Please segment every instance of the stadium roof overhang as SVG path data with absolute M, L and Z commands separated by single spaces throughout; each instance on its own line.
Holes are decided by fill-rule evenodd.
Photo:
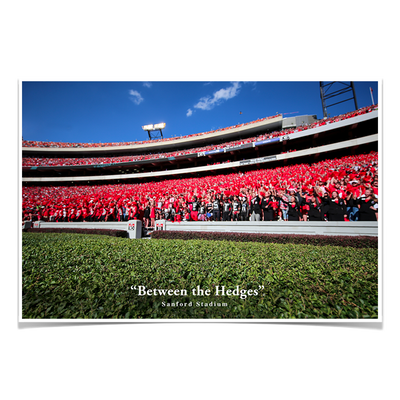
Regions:
M 60 157 L 64 156 L 71 157 L 75 156 L 80 157 L 87 155 L 93 156 L 116 155 L 129 152 L 131 154 L 147 152 L 161 152 L 187 148 L 193 148 L 210 144 L 215 144 L 224 141 L 234 140 L 240 137 L 247 137 L 256 136 L 262 133 L 281 130 L 282 126 L 282 115 L 273 118 L 229 129 L 219 130 L 215 132 L 203 134 L 177 139 L 173 139 L 133 145 L 120 146 L 72 148 L 52 147 L 22 147 L 23 156 L 51 156 Z

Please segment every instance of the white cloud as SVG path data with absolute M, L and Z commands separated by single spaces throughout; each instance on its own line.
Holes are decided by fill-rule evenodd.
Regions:
M 192 115 L 193 113 L 194 112 L 190 109 L 188 109 L 186 115 L 188 117 Z
M 130 90 L 129 93 L 131 95 L 130 99 L 136 104 L 138 105 L 144 100 L 140 94 L 140 93 L 134 90 Z
M 143 86 L 147 88 L 151 88 L 152 84 L 153 83 L 148 82 L 144 82 L 143 85 Z
M 210 96 L 204 97 L 200 99 L 198 103 L 194 105 L 194 108 L 205 110 L 211 110 L 215 106 L 221 104 L 223 101 L 228 100 L 236 96 L 239 92 L 241 85 L 239 82 L 234 82 L 231 86 L 224 89 L 221 89 L 215 92 L 212 97 Z

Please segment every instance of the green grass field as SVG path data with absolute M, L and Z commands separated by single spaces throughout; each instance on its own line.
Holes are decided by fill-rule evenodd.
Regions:
M 91 235 L 59 233 L 22 233 L 22 318 L 95 319 L 127 318 L 132 319 L 203 319 L 207 318 L 244 319 L 354 319 L 378 317 L 378 249 L 362 248 L 284 244 L 198 240 L 133 240 L 122 238 Z M 144 286 L 147 294 L 142 295 Z M 202 291 L 191 291 L 198 288 Z

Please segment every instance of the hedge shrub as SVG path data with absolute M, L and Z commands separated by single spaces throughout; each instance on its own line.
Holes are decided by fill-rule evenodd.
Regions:
M 201 232 L 179 231 L 155 231 L 150 234 L 153 239 L 170 239 L 193 240 L 213 240 L 218 241 L 223 240 L 245 242 L 274 243 L 286 244 L 290 243 L 295 244 L 306 244 L 320 246 L 324 246 L 329 245 L 336 246 L 360 248 L 378 248 L 378 238 L 367 236 L 337 236 L 315 235 L 283 234 L 250 233 L 232 232 Z
M 73 228 L 29 228 L 23 230 L 23 232 L 40 233 L 76 233 L 83 234 L 100 235 L 104 235 L 116 237 L 124 237 L 124 238 L 128 236 L 126 230 L 102 229 L 95 229 Z

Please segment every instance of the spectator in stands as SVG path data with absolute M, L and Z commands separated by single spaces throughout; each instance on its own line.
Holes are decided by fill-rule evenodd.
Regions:
M 212 202 L 213 208 L 213 221 L 220 221 L 220 214 L 221 204 L 220 199 L 218 194 L 215 194 Z
M 206 219 L 206 207 L 205 202 L 206 201 L 202 200 L 199 208 L 198 215 L 197 217 L 199 221 L 205 221 Z
M 232 208 L 231 203 L 228 197 L 226 196 L 224 196 L 223 203 L 222 208 L 223 206 L 223 221 L 231 221 L 231 216 Z
M 190 204 L 191 214 L 191 220 L 196 221 L 198 220 L 198 215 L 199 203 L 197 199 L 197 196 L 193 196 Z
M 105 221 L 114 221 L 115 219 L 115 207 L 113 203 L 110 203 L 107 208 L 107 211 Z
M 184 211 L 184 221 L 189 222 L 191 220 L 191 216 L 190 211 L 188 207 L 185 207 L 183 211 Z
M 178 203 L 178 205 L 176 209 L 175 221 L 179 223 L 180 222 L 183 220 L 183 209 L 181 203 Z
M 148 201 L 147 200 L 144 210 L 144 216 L 143 221 L 145 229 L 146 228 L 151 227 L 150 210 L 150 205 Z M 131 212 L 130 216 L 130 220 L 133 214 Z
M 206 212 L 206 220 L 208 220 L 208 221 L 212 219 L 213 211 L 213 205 L 210 194 L 208 197 L 207 195 Z
M 322 215 L 321 205 L 320 201 L 317 196 L 313 195 L 312 195 L 310 199 L 305 202 L 308 206 L 308 220 L 311 221 L 321 221 L 323 220 Z
M 371 199 L 374 203 L 373 206 L 375 210 L 375 213 L 376 221 L 378 221 L 378 198 L 373 194 L 371 194 Z
M 107 208 L 101 204 L 100 213 L 101 211 L 100 222 L 106 222 L 107 210 Z
M 234 195 L 232 203 L 232 220 L 235 221 L 239 221 L 240 219 L 241 204 L 240 203 L 237 195 Z
M 280 216 L 280 220 L 288 221 L 288 212 L 289 198 L 287 194 L 285 194 L 283 190 L 280 190 L 278 194 L 277 198 L 279 202 Z
M 98 222 L 104 222 L 106 213 L 106 211 L 102 205 L 102 204 L 98 202 L 95 207 L 95 221 Z
M 258 191 L 252 190 L 252 195 L 250 207 L 250 216 L 251 214 L 250 220 L 253 221 L 261 221 L 261 212 L 262 214 L 261 205 L 261 201 L 260 197 L 257 192 Z
M 85 210 L 85 214 L 84 221 L 87 222 L 92 222 L 92 216 L 93 210 L 90 203 L 86 205 Z
M 150 222 L 150 228 L 155 228 L 156 210 L 155 203 L 154 205 L 154 200 L 150 200 Z
M 359 213 L 358 205 L 357 200 L 357 194 L 351 191 L 347 191 L 346 196 L 346 205 L 347 209 L 346 210 L 349 221 L 358 221 Z
M 82 214 L 82 208 L 81 208 L 78 206 L 76 210 L 75 218 L 75 222 L 82 222 L 83 219 Z
M 75 222 L 75 208 L 73 205 L 72 207 L 69 211 L 68 220 L 68 222 Z
M 377 221 L 377 201 L 376 197 L 372 195 L 371 189 L 366 189 L 365 194 L 357 199 L 357 203 L 359 210 L 359 221 Z
M 59 213 L 60 219 L 58 219 L 62 222 L 67 222 L 67 218 L 68 212 L 66 208 L 67 207 L 63 205 L 62 211 L 63 212 Z
M 117 216 L 116 220 L 119 222 L 123 222 L 124 220 L 124 209 L 122 205 L 122 204 L 118 206 L 117 207 Z
M 172 202 L 170 206 L 171 208 L 171 215 L 170 220 L 173 222 L 175 222 L 176 218 L 176 209 L 173 203 Z
M 373 178 L 373 181 L 371 186 L 370 187 L 371 191 L 371 195 L 375 196 L 378 201 L 378 177 L 376 174 Z
M 266 221 L 273 221 L 274 219 L 274 209 L 273 209 L 275 198 L 271 196 L 271 191 L 267 190 L 264 197 L 264 192 L 260 192 L 260 195 L 263 196 L 261 202 L 261 207 L 263 214 L 263 220 Z
M 301 219 L 301 215 L 299 203 L 297 197 L 293 195 L 292 194 L 289 198 L 288 209 L 288 221 L 300 221 Z
M 87 220 L 85 221 L 90 222 L 94 222 L 94 210 L 92 204 L 93 203 L 90 203 L 88 213 Z
M 54 211 L 53 215 L 51 216 L 50 217 L 50 222 L 58 222 L 58 220 L 60 213 L 60 211 L 57 207 Z
M 250 210 L 248 201 L 246 195 L 242 195 L 244 196 L 241 196 L 240 213 L 240 220 L 243 221 L 248 221 L 249 219 L 249 212 Z
M 136 220 L 140 219 L 141 211 L 141 210 L 137 201 L 132 201 L 131 206 L 131 218 L 129 219 L 133 219 Z M 141 213 L 144 214 L 144 213 L 145 212 Z
M 346 211 L 346 206 L 344 200 L 339 197 L 338 193 L 336 190 L 332 191 L 332 197 L 328 196 L 326 196 L 324 200 L 328 205 L 329 206 L 327 214 L 328 214 L 328 220 L 331 221 L 344 221 L 344 218 L 347 217 Z

